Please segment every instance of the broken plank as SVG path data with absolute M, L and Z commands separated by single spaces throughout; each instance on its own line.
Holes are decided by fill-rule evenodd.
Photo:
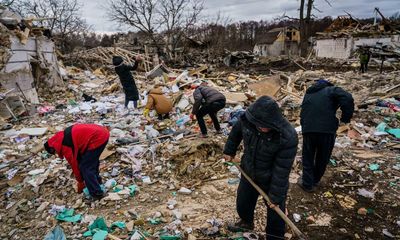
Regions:
M 308 70 L 302 66 L 294 60 L 292 59 L 293 62 L 298 66 L 305 71 Z
M 258 97 L 260 97 L 264 95 L 271 96 L 275 96 L 281 88 L 280 83 L 280 76 L 278 75 L 274 75 L 276 76 L 269 77 L 269 78 L 265 80 L 260 82 L 254 83 L 248 85 L 248 88 L 254 91 Z

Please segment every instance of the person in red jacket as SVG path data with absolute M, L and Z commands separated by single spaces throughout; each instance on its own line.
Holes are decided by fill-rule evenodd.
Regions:
M 63 131 L 58 132 L 45 143 L 44 146 L 47 152 L 51 154 L 57 153 L 60 158 L 65 158 L 70 165 L 77 181 L 78 194 L 82 192 L 85 186 L 87 187 L 92 198 L 95 200 L 101 199 L 104 195 L 100 185 L 101 185 L 101 178 L 99 174 L 99 159 L 109 140 L 109 132 L 107 128 L 94 124 L 76 124 L 67 128 Z

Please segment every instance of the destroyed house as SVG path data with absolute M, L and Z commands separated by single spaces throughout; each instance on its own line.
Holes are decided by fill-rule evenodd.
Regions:
M 39 104 L 39 99 L 38 92 L 39 88 L 44 90 L 63 85 L 63 81 L 57 59 L 55 45 L 53 41 L 44 35 L 46 29 L 39 27 L 35 27 L 32 23 L 33 19 L 23 20 L 20 16 L 5 9 L 0 9 L 0 31 L 1 35 L 0 48 L 0 93 L 5 94 L 9 97 L 21 97 L 26 103 Z
M 290 26 L 287 27 L 275 28 L 267 32 L 254 47 L 253 51 L 256 55 L 261 56 L 269 56 L 290 55 L 298 55 L 299 52 L 300 34 L 299 30 L 296 27 Z
M 339 16 L 324 32 L 318 33 L 313 45 L 313 49 L 317 58 L 324 58 L 347 59 L 354 56 L 358 47 L 363 46 L 367 46 L 373 48 L 383 45 L 393 49 L 400 47 L 400 29 L 394 25 L 386 21 L 378 24 L 362 24 L 350 16 Z

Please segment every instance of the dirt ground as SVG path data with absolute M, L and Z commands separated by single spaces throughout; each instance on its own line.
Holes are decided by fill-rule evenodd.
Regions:
M 141 176 L 150 176 L 152 184 L 146 184 L 140 179 L 134 179 L 128 173 L 132 165 L 126 162 L 121 154 L 117 153 L 101 162 L 101 173 L 106 175 L 103 180 L 115 178 L 120 185 L 127 186 L 134 184 L 140 187 L 134 196 L 124 197 L 118 201 L 101 200 L 95 203 L 88 203 L 73 189 L 76 183 L 67 167 L 66 161 L 60 161 L 44 156 L 26 160 L 18 174 L 13 179 L 16 183 L 14 192 L 10 193 L 7 188 L 3 188 L 1 199 L 3 204 L 0 210 L 0 239 L 42 239 L 49 230 L 57 224 L 61 225 L 68 239 L 85 239 L 82 235 L 88 228 L 89 222 L 70 223 L 57 221 L 49 212 L 52 205 L 64 205 L 74 208 L 76 213 L 86 216 L 91 215 L 105 218 L 109 224 L 116 221 L 135 222 L 135 228 L 151 235 L 156 235 L 166 229 L 186 239 L 241 239 L 239 235 L 234 234 L 226 230 L 226 223 L 238 220 L 235 206 L 238 183 L 237 173 L 232 173 L 227 165 L 222 162 L 222 147 L 226 140 L 226 136 L 211 134 L 209 139 L 185 138 L 175 142 L 164 141 L 155 151 L 154 160 L 148 155 L 141 157 L 148 162 L 143 164 Z M 349 132 L 338 135 L 332 159 L 321 185 L 315 193 L 305 193 L 295 184 L 301 175 L 301 133 L 298 152 L 290 178 L 290 187 L 287 200 L 288 217 L 294 221 L 294 214 L 301 219 L 295 223 L 310 239 L 400 239 L 400 173 L 399 169 L 400 161 L 398 150 L 387 147 L 387 137 L 374 137 L 351 139 L 350 146 L 342 143 L 348 141 Z M 124 121 L 112 113 L 102 116 L 95 114 L 85 116 L 79 115 L 74 118 L 62 117 L 56 112 L 54 116 L 28 118 L 20 122 L 20 126 L 28 126 L 32 121 L 40 125 L 63 126 L 68 122 L 74 121 L 89 122 L 105 118 L 117 125 Z M 392 127 L 398 127 L 391 111 L 371 108 L 367 110 L 359 110 L 355 113 L 354 124 L 363 124 L 368 127 L 357 127 L 362 132 L 368 132 L 384 119 L 393 118 Z M 350 74 L 363 80 L 360 84 L 342 83 L 348 88 L 353 87 L 353 92 L 357 101 L 362 102 L 360 93 L 367 94 L 385 84 L 383 81 L 375 85 L 375 81 L 350 72 L 340 78 L 346 80 Z M 51 166 L 54 167 L 47 178 L 38 189 L 22 182 L 30 170 Z M 262 240 L 266 223 L 266 206 L 260 197 L 255 214 L 256 231 Z M 292 123 L 297 124 L 299 106 L 294 104 L 292 108 L 284 109 Z M 132 231 L 116 229 L 112 234 L 122 239 L 129 239 Z M 358 190 L 365 190 L 375 196 L 366 197 L 359 195 Z M 182 187 L 190 189 L 191 193 L 182 195 L 179 191 Z M 288 228 L 287 239 L 297 239 Z M 169 200 L 177 200 L 173 209 L 168 207 Z M 109 175 L 116 167 L 120 171 L 115 177 Z M 44 210 L 38 210 L 43 203 L 49 204 Z M 396 77 L 393 73 L 390 78 L 396 86 Z M 371 169 L 371 164 L 379 165 L 378 169 Z M 1 146 L 7 146 L 9 142 L 3 141 Z M 149 223 L 157 218 L 160 223 Z M 383 233 L 392 235 L 392 238 L 385 237 Z M 149 145 L 144 144 L 144 149 L 148 149 Z M 113 146 L 114 151 L 121 146 Z M 393 143 L 399 142 L 391 137 Z M 209 222 L 214 222 L 215 229 Z M 9 185 L 10 181 L 2 179 Z
M 395 236 L 400 234 L 399 229 L 396 223 L 400 214 L 398 189 L 389 186 L 385 178 L 385 173 L 380 174 L 364 171 L 350 175 L 345 171 L 348 163 L 343 160 L 337 159 L 337 166 L 329 166 L 328 170 L 322 181 L 322 186 L 314 193 L 305 193 L 294 183 L 290 183 L 287 208 L 289 217 L 293 220 L 293 213 L 301 214 L 301 221 L 295 224 L 311 239 L 383 239 L 382 230 L 386 229 Z M 166 202 L 174 198 L 177 202 L 175 209 L 183 214 L 181 229 L 190 229 L 198 239 L 222 239 L 233 238 L 234 234 L 226 230 L 225 225 L 229 222 L 238 220 L 235 208 L 236 191 L 238 184 L 229 184 L 228 180 L 237 177 L 227 170 L 219 179 L 203 181 L 190 195 L 176 194 L 176 189 L 170 190 L 167 184 L 170 179 L 162 178 L 155 178 L 155 183 L 151 185 L 144 185 L 138 183 L 140 190 L 137 195 L 120 203 L 101 202 L 91 207 L 84 204 L 75 209 L 91 215 L 104 216 L 111 221 L 126 221 L 132 217 L 127 211 L 136 212 L 141 220 L 152 216 L 157 212 L 161 212 L 164 223 L 153 225 L 147 223 L 139 228 L 152 233 L 159 231 L 174 220 L 173 210 L 168 210 Z M 260 196 L 257 206 L 255 217 L 256 232 L 263 238 L 266 221 L 266 208 Z M 210 236 L 204 235 L 202 229 L 209 227 L 207 220 L 212 218 L 219 219 L 223 225 L 217 234 Z M 80 240 L 83 228 L 69 223 L 62 223 L 68 236 Z M 356 189 L 362 186 L 368 189 L 375 187 L 379 192 L 374 200 L 363 197 L 356 194 Z M 317 220 L 321 214 L 328 214 L 332 219 L 327 226 L 316 226 L 306 220 L 307 217 L 312 216 Z M 351 196 L 356 202 L 353 207 L 348 209 L 340 205 L 338 195 Z M 295 181 L 300 175 L 301 164 L 297 160 L 294 170 L 291 174 L 291 182 Z M 395 153 L 385 152 L 385 157 L 390 160 L 384 164 L 389 166 L 397 161 Z M 372 209 L 374 211 L 365 215 L 361 215 L 356 212 L 360 208 Z M 123 239 L 128 236 L 124 230 L 113 234 Z M 39 233 L 44 234 L 39 226 L 30 226 Z M 353 150 L 347 149 L 345 154 L 351 154 Z M 325 192 L 330 192 L 334 197 L 328 197 Z M 366 228 L 373 228 L 372 232 L 366 232 Z M 181 181 L 179 186 L 185 186 L 185 181 Z M 292 232 L 288 229 L 289 236 L 294 236 Z M 364 179 L 363 183 L 359 182 L 360 177 Z M 336 148 L 336 152 L 343 151 Z M 78 200 L 79 195 L 73 197 Z M 148 169 L 149 173 L 154 170 Z

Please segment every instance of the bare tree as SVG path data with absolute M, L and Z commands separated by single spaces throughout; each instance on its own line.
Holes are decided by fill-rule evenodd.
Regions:
M 311 33 L 310 30 L 312 27 L 312 22 L 314 17 L 315 17 L 312 13 L 313 9 L 321 13 L 322 11 L 318 9 L 315 5 L 315 0 L 300 0 L 300 9 L 299 7 L 300 15 L 299 21 L 300 23 L 300 48 L 301 54 L 302 56 L 306 56 L 308 48 L 308 37 L 309 39 Z M 326 3 L 331 7 L 332 7 L 331 2 L 330 4 L 329 0 L 325 0 Z M 306 14 L 304 17 L 304 11 L 306 7 Z
M 166 0 L 161 2 L 159 12 L 161 19 L 164 24 L 165 31 L 166 37 L 166 46 L 170 55 L 170 57 L 174 58 L 174 54 L 179 42 L 190 27 L 193 27 L 198 21 L 199 16 L 203 8 L 204 0 Z
M 65 50 L 69 34 L 78 34 L 87 31 L 89 27 L 81 15 L 81 6 L 78 2 L 78 0 L 23 0 L 18 3 L 22 13 L 25 17 L 32 16 L 41 20 L 42 25 L 50 30 L 55 34 L 56 42 L 61 48 L 61 50 Z
M 161 32 L 165 33 L 166 39 L 165 44 L 170 55 L 172 57 L 177 45 L 189 28 L 198 22 L 199 16 L 203 8 L 203 0 L 167 0 L 163 1 L 151 0 L 109 0 L 108 5 L 108 11 L 110 19 L 124 25 L 130 26 L 146 34 L 158 48 L 160 46 L 158 37 Z
M 152 40 L 154 44 L 158 47 L 158 43 L 155 34 L 156 30 L 160 26 L 159 19 L 157 19 L 157 11 L 156 7 L 157 3 L 157 0 L 108 0 L 108 11 L 110 20 L 115 21 L 121 24 L 130 26 L 144 33 Z
M 9 7 L 13 5 L 15 1 L 16 0 L 0 0 L 0 6 Z

